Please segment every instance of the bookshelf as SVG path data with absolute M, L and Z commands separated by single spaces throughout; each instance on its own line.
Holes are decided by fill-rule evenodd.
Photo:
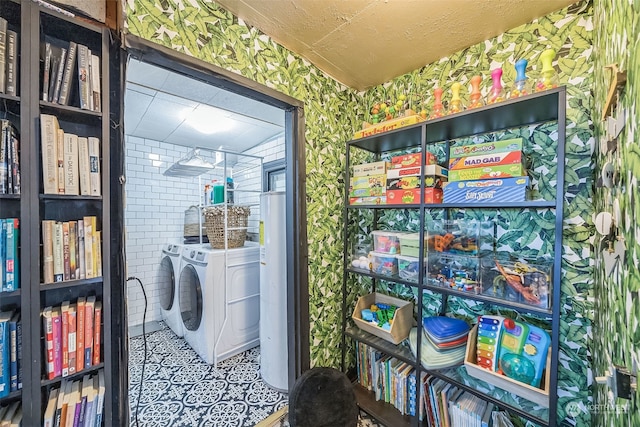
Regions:
M 42 425 L 52 390 L 71 384 L 82 392 L 99 385 L 98 377 L 102 376 L 104 393 L 102 425 L 125 425 L 125 415 L 126 377 L 113 360 L 113 355 L 121 359 L 119 344 L 113 344 L 113 324 L 122 324 L 112 316 L 113 306 L 122 307 L 124 295 L 113 284 L 124 280 L 124 263 L 118 260 L 122 250 L 121 232 L 111 232 L 122 226 L 122 197 L 112 197 L 111 170 L 122 166 L 122 160 L 111 161 L 114 156 L 110 146 L 122 144 L 120 133 L 111 129 L 111 122 L 121 123 L 121 64 L 118 39 L 103 25 L 63 15 L 28 0 L 5 0 L 0 3 L 0 17 L 7 19 L 7 27 L 17 34 L 18 86 L 14 93 L 0 93 L 0 118 L 9 118 L 18 133 L 21 183 L 20 194 L 0 194 L 0 218 L 19 218 L 19 289 L 0 293 L 0 310 L 12 309 L 21 315 L 22 337 L 22 389 L 0 398 L 0 406 L 21 403 L 23 425 Z M 81 297 L 100 302 L 100 317 L 94 310 L 85 312 L 93 327 L 87 334 L 90 344 L 81 350 L 89 352 L 89 360 L 76 370 L 48 374 L 47 339 L 42 313 L 49 306 L 56 312 L 67 301 L 73 306 Z M 67 191 L 53 193 L 44 187 L 44 162 L 42 138 L 46 132 L 41 125 L 43 115 L 54 117 L 63 133 L 56 133 L 55 138 L 61 137 L 63 153 L 61 168 L 63 182 L 68 182 Z M 76 229 L 76 239 L 67 237 L 62 243 L 63 276 L 54 280 L 45 280 L 45 248 L 50 244 L 43 237 L 43 221 L 64 224 L 70 230 Z M 48 43 L 75 53 L 57 61 L 64 66 L 60 77 L 58 98 L 43 97 L 44 81 L 45 47 Z M 73 161 L 80 167 L 82 158 L 73 147 L 82 138 L 98 140 L 98 149 L 83 162 L 97 169 L 98 192 L 80 186 L 80 171 L 74 172 Z M 93 255 L 99 254 L 92 275 L 79 265 L 81 249 L 78 223 L 88 218 L 96 219 L 92 233 L 97 231 Z M 65 336 L 64 345 L 68 352 L 69 329 L 61 330 L 58 337 Z M 57 341 L 61 346 L 55 350 L 62 358 L 62 341 Z

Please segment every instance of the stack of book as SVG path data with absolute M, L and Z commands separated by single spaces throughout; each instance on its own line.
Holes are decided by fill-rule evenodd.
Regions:
M 464 427 L 468 426 L 481 427 L 489 427 L 493 410 L 493 405 L 469 393 L 446 381 L 429 375 L 422 384 L 423 388 L 422 398 L 426 411 L 427 424 L 431 427 Z
M 12 292 L 20 288 L 19 261 L 19 253 L 18 249 L 19 243 L 19 218 L 10 218 L 0 219 L 0 292 Z
M 87 46 L 71 41 L 67 42 L 47 36 L 41 48 L 42 63 L 42 100 L 48 102 L 64 105 L 69 105 L 77 97 L 79 108 L 99 112 L 101 111 L 100 66 L 100 59 L 97 55 L 93 55 L 91 51 Z
M 1 137 L 0 138 L 0 194 L 20 194 L 20 179 L 19 142 L 18 133 L 15 126 L 8 120 L 0 120 Z
M 95 296 L 79 297 L 75 304 L 65 300 L 61 306 L 45 307 L 42 311 L 45 335 L 45 350 L 46 358 L 45 371 L 48 379 L 72 375 L 101 363 L 101 354 L 102 318 L 102 301 L 97 301 Z
M 21 364 L 22 342 L 22 338 L 20 314 L 10 310 L 8 311 L 0 311 L 0 398 L 4 397 L 22 388 L 22 368 Z
M 12 96 L 17 96 L 18 92 L 18 49 L 19 45 L 17 33 L 9 29 L 7 20 L 0 16 L 0 93 Z
M 43 194 L 56 194 L 94 196 L 100 196 L 101 192 L 100 182 L 101 178 L 99 163 L 100 149 L 100 139 L 92 136 L 87 137 L 65 132 L 60 126 L 56 116 L 45 114 L 40 114 L 43 185 Z
M 375 393 L 376 400 L 381 400 L 393 405 L 403 414 L 416 415 L 416 370 L 409 364 L 387 355 L 365 344 L 357 342 L 357 366 L 359 383 L 365 388 Z M 423 413 L 422 406 L 420 412 L 421 420 Z
M 60 388 L 50 390 L 43 423 L 43 427 L 66 426 L 100 426 L 103 418 L 105 387 L 104 371 L 100 370 L 95 376 L 85 375 L 81 380 L 73 381 L 62 381 Z
M 59 222 L 52 220 L 42 220 L 43 252 L 43 283 L 49 283 L 92 278 L 102 276 L 102 258 L 101 231 L 97 231 L 97 218 L 93 216 L 86 216 L 81 219 L 63 222 Z
M 22 426 L 22 418 L 23 416 L 21 403 L 19 400 L 13 402 L 6 405 L 0 406 L 0 425 L 3 427 L 18 427 Z

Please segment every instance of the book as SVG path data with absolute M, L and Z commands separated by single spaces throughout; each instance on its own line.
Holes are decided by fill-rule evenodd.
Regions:
M 77 356 L 77 348 L 76 344 L 77 340 L 77 336 L 76 332 L 77 328 L 77 319 L 76 304 L 69 304 L 68 315 L 68 326 L 69 330 L 68 335 L 69 366 L 69 375 L 76 373 L 77 363 L 76 354 Z
M 42 169 L 43 181 L 43 190 L 44 194 L 58 194 L 58 176 L 57 143 L 59 124 L 55 116 L 47 114 L 40 114 L 41 134 Z
M 82 371 L 84 368 L 84 352 L 85 344 L 84 346 L 85 326 L 85 297 L 79 297 L 76 303 L 76 318 L 77 322 L 76 331 L 76 373 Z
M 63 237 L 63 224 L 60 222 L 53 222 L 53 270 L 54 282 L 62 282 L 64 279 L 64 260 Z
M 10 393 L 10 330 L 9 323 L 13 315 L 13 311 L 2 311 L 0 314 L 0 398 L 5 397 Z
M 91 217 L 83 217 L 84 229 L 84 236 L 85 258 L 85 275 L 86 279 L 96 277 L 93 267 L 93 234 Z
M 7 40 L 6 63 L 6 94 L 12 96 L 16 96 L 17 94 L 19 71 L 17 65 L 17 61 L 18 57 L 17 53 L 18 43 L 18 36 L 16 32 L 11 30 L 7 30 Z
M 66 420 L 66 410 L 68 402 L 68 398 L 67 394 L 69 393 L 70 389 L 71 382 L 66 380 L 62 380 L 60 387 L 56 404 L 56 408 L 54 418 L 54 427 L 59 427 L 64 425 Z
M 89 63 L 90 59 L 88 47 L 78 43 L 77 48 L 78 81 L 79 96 L 80 100 L 80 108 L 90 110 L 90 103 L 89 68 Z
M 66 195 L 79 195 L 80 193 L 79 187 L 78 158 L 78 136 L 70 133 L 64 133 L 64 154 L 63 152 L 64 161 L 63 165 L 64 171 L 64 190 Z
M 101 277 L 103 273 L 102 268 L 102 248 L 101 231 L 96 231 L 94 240 L 95 246 L 96 272 L 97 276 Z
M 78 278 L 83 280 L 86 276 L 85 253 L 84 223 L 84 220 L 77 220 L 77 232 L 78 242 L 77 246 L 78 264 L 79 274 Z
M 19 239 L 19 218 L 8 218 L 4 221 L 6 225 L 5 244 L 5 277 L 3 290 L 10 292 L 19 289 L 19 253 L 18 249 Z
M 81 381 L 74 381 L 72 384 L 71 391 L 69 397 L 68 405 L 67 409 L 66 426 L 71 427 L 77 426 L 79 418 L 81 403 L 81 395 L 82 385 Z
M 74 280 L 79 278 L 79 274 L 77 258 L 77 221 L 69 221 L 69 247 L 70 269 L 70 279 Z
M 49 102 L 49 90 L 50 76 L 52 57 L 52 51 L 50 42 L 44 42 L 44 49 L 42 49 L 43 55 L 43 59 L 44 65 L 43 65 L 42 88 L 42 101 Z
M 0 194 L 9 194 L 9 158 L 8 154 L 9 148 L 8 142 L 5 136 L 5 125 L 8 121 L 2 119 L 2 137 L 0 141 Z
M 22 349 L 22 321 L 20 318 L 17 323 L 16 329 L 17 351 L 18 373 L 18 390 L 22 389 L 23 368 Z
M 5 263 L 6 251 L 6 232 L 7 220 L 0 218 L 0 292 L 6 291 L 5 276 L 5 269 L 6 261 Z
M 5 126 L 2 128 L 2 132 L 0 136 L 5 153 L 4 158 L 5 174 L 5 178 L 2 184 L 2 190 L 7 194 L 12 194 L 13 182 L 12 166 L 14 161 L 12 156 L 14 155 L 13 150 L 11 146 L 11 138 L 9 130 L 9 126 Z
M 102 301 L 95 301 L 94 318 L 94 328 L 93 351 L 93 358 L 92 365 L 97 365 L 100 363 L 101 345 L 101 339 L 102 331 L 101 333 L 102 313 Z
M 51 312 L 52 328 L 53 350 L 53 374 L 54 378 L 62 376 L 62 326 L 61 311 L 60 307 L 53 307 Z
M 17 312 L 11 318 L 9 322 L 9 345 L 10 343 L 9 352 L 9 361 L 10 367 L 9 372 L 10 388 L 10 392 L 17 391 L 18 389 L 18 351 L 17 328 L 21 313 Z
M 63 276 L 65 281 L 70 279 L 70 263 L 69 240 L 69 222 L 62 222 L 63 244 L 63 261 L 64 271 Z
M 94 324 L 94 312 L 96 300 L 96 297 L 92 295 L 87 297 L 85 303 L 85 314 L 84 327 L 85 331 L 84 344 L 84 367 L 89 368 L 92 366 L 93 358 Z
M 8 188 L 10 194 L 21 194 L 20 175 L 19 146 L 20 143 L 16 129 L 10 122 L 6 128 L 6 135 L 8 147 L 8 179 L 9 183 Z
M 6 56 L 7 34 L 7 20 L 1 17 L 0 18 L 0 93 L 5 93 L 6 89 L 6 75 L 5 71 L 6 67 Z
M 104 369 L 100 369 L 98 373 L 99 384 L 98 389 L 96 413 L 95 422 L 95 426 L 101 426 L 102 422 L 104 406 L 105 388 Z
M 84 137 L 78 137 L 78 163 L 79 185 L 80 195 L 91 195 L 90 174 L 90 164 L 89 153 L 88 138 Z
M 66 378 L 69 374 L 69 315 L 70 301 L 64 301 L 61 305 L 61 311 L 62 329 L 61 333 L 62 341 L 62 376 Z
M 99 380 L 97 375 L 95 375 L 90 378 L 89 390 L 87 396 L 87 403 L 83 427 L 95 427 L 95 421 L 97 405 L 97 396 L 99 384 L 98 382 Z
M 54 357 L 53 330 L 52 307 L 47 305 L 42 311 L 44 337 L 45 341 L 44 344 L 44 354 L 46 363 L 45 370 L 48 379 L 52 379 L 55 377 L 54 370 Z
M 57 132 L 56 143 L 57 166 L 58 182 L 58 194 L 65 194 L 65 184 L 64 161 L 64 130 L 59 128 Z
M 61 46 L 60 51 L 60 55 L 58 61 L 57 71 L 55 77 L 55 84 L 53 92 L 53 96 L 50 102 L 59 103 L 60 95 L 62 84 L 63 77 L 67 54 L 67 48 Z M 52 78 L 55 76 L 51 76 Z
M 93 111 L 100 112 L 101 110 L 101 93 L 100 64 L 100 60 L 99 56 L 95 55 L 91 55 L 91 60 L 90 75 L 92 94 L 92 103 Z
M 43 427 L 54 427 L 56 407 L 57 406 L 58 394 L 60 389 L 51 389 L 48 400 L 44 415 L 43 422 Z
M 68 105 L 71 82 L 75 69 L 76 54 L 77 46 L 74 41 L 70 41 L 68 48 L 67 55 L 63 72 L 60 94 L 58 102 L 63 105 Z
M 92 387 L 92 383 L 90 375 L 84 375 L 82 381 L 81 391 L 80 406 L 78 421 L 74 422 L 74 426 L 79 427 L 85 427 L 85 421 L 88 397 L 90 388 Z
M 20 408 L 21 400 L 10 403 L 0 423 L 0 427 L 10 427 L 12 421 L 18 412 Z
M 95 196 L 101 196 L 101 183 L 100 160 L 100 140 L 95 137 L 89 137 L 88 140 L 89 151 L 90 169 L 90 195 Z

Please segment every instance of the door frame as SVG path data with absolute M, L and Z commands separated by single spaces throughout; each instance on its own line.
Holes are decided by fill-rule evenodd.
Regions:
M 124 54 L 144 62 L 176 72 L 211 85 L 281 109 L 285 112 L 286 203 L 287 219 L 286 223 L 287 253 L 287 304 L 288 318 L 287 322 L 289 371 L 289 389 L 291 389 L 296 379 L 310 367 L 308 264 L 306 198 L 305 135 L 303 102 L 240 75 L 155 43 L 130 34 L 125 34 L 123 38 Z M 122 336 L 127 338 L 126 319 L 119 319 Z M 123 95 L 127 72 L 123 70 L 122 91 Z M 126 314 L 126 308 L 120 312 L 122 317 Z M 128 397 L 121 401 L 128 402 Z

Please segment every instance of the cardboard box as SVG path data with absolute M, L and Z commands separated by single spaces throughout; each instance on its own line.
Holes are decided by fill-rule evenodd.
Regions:
M 549 390 L 551 366 L 551 356 L 552 352 L 550 347 L 548 352 L 546 368 L 541 381 L 541 388 L 534 387 L 528 384 L 523 383 L 481 367 L 477 365 L 477 356 L 476 352 L 477 338 L 477 325 L 470 330 L 468 337 L 467 346 L 464 364 L 468 374 L 474 377 L 491 384 L 504 390 L 519 396 L 546 408 L 549 408 Z
M 413 315 L 413 303 L 409 301 L 404 300 L 378 293 L 373 293 L 359 297 L 352 315 L 352 318 L 357 326 L 361 329 L 394 344 L 399 344 L 407 338 L 414 322 Z M 382 303 L 396 306 L 397 308 L 393 320 L 390 331 L 385 330 L 372 323 L 363 320 L 361 316 L 362 309 L 370 308 L 373 303 Z
M 492 142 L 458 146 L 454 145 L 450 147 L 449 154 L 449 158 L 456 158 L 499 153 L 515 151 L 522 151 L 523 145 L 523 139 L 521 138 L 512 139 Z
M 375 197 L 384 196 L 387 191 L 385 187 L 373 187 L 371 188 L 365 188 L 353 189 L 349 191 L 349 195 L 351 198 L 360 197 Z
M 350 178 L 350 189 L 357 189 L 366 188 L 381 187 L 385 188 L 387 184 L 387 179 L 386 174 L 380 174 L 378 175 L 358 176 Z
M 387 186 L 387 190 L 393 190 L 410 189 L 419 188 L 421 183 L 420 181 L 420 177 L 416 176 L 408 176 L 406 177 L 396 178 L 389 180 Z M 425 176 L 425 188 L 442 188 L 444 183 L 447 182 L 447 179 L 443 177 L 435 175 Z
M 425 120 L 420 115 L 411 115 L 390 120 L 377 124 L 368 126 L 364 129 L 354 133 L 353 139 L 357 139 L 367 137 L 394 130 L 421 122 Z
M 503 165 L 522 164 L 522 151 L 512 151 L 510 152 L 489 154 L 476 156 L 455 158 L 449 160 L 449 169 L 450 171 L 454 170 Z
M 488 202 L 521 202 L 526 200 L 526 192 L 529 185 L 529 177 L 519 177 L 517 178 L 494 179 L 484 180 L 462 181 L 448 183 L 444 188 L 444 203 L 460 203 L 462 202 L 470 204 Z M 389 201 L 389 192 L 387 196 Z
M 387 190 L 386 196 L 387 198 L 387 204 L 420 204 L 420 188 L 414 188 L 416 189 L 400 190 Z M 442 203 L 443 197 L 443 190 L 436 188 L 424 188 L 424 203 L 431 204 Z
M 413 166 L 415 167 L 410 167 L 395 169 L 389 169 L 387 172 L 387 180 L 394 178 L 404 177 L 411 176 L 420 176 L 421 172 L 421 166 Z M 424 165 L 424 175 L 435 175 L 444 177 L 448 177 L 448 170 L 438 165 Z
M 421 163 L 422 153 L 414 153 L 410 154 L 406 154 L 392 157 L 390 167 L 391 169 L 395 169 L 407 167 L 420 166 Z M 425 164 L 428 165 L 436 164 L 436 159 L 434 155 L 429 152 L 425 152 Z
M 484 179 L 501 178 L 518 177 L 525 176 L 526 174 L 522 165 L 520 164 L 489 166 L 477 168 L 455 170 L 451 170 L 449 174 L 449 181 L 479 180 Z
M 353 176 L 356 177 L 361 176 L 378 175 L 385 174 L 387 170 L 387 162 L 383 161 L 378 161 L 380 162 L 366 163 L 353 166 Z
M 377 196 L 373 197 L 369 196 L 370 197 L 351 197 L 349 201 L 349 205 L 377 205 L 386 204 L 386 196 Z

